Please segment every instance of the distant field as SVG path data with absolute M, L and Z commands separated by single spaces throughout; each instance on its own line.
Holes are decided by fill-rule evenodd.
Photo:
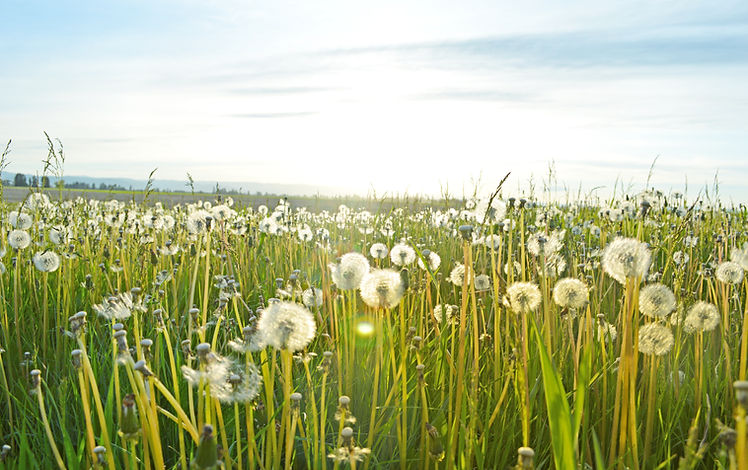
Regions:
M 379 208 L 388 210 L 394 206 L 411 206 L 420 207 L 433 202 L 417 198 L 410 200 L 401 198 L 396 202 L 389 200 L 382 201 L 370 199 L 344 196 L 338 197 L 288 196 L 288 200 L 292 207 L 304 207 L 315 212 L 323 210 L 336 210 L 342 203 L 355 208 L 364 208 L 376 212 Z M 68 200 L 80 197 L 90 199 L 130 201 L 134 200 L 139 203 L 143 201 L 144 195 L 143 191 L 118 191 L 98 190 L 64 189 L 62 193 L 62 198 Z M 149 202 L 159 202 L 170 207 L 175 205 L 199 201 L 200 200 L 214 202 L 219 195 L 207 193 L 173 192 L 154 192 L 149 195 Z M 256 208 L 261 205 L 266 205 L 272 209 L 284 195 L 231 195 L 237 206 L 241 207 L 250 206 Z M 3 189 L 3 199 L 8 202 L 22 202 L 30 192 L 31 188 L 22 188 L 6 185 Z M 44 191 L 51 199 L 58 199 L 60 192 L 55 189 L 48 189 Z M 226 194 L 220 197 L 227 198 Z

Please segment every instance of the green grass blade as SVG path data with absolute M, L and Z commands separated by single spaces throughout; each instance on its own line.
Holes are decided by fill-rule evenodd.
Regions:
M 577 468 L 574 442 L 573 438 L 571 413 L 564 388 L 559 375 L 548 354 L 534 320 L 530 314 L 537 350 L 540 357 L 543 380 L 543 386 L 551 434 L 554 463 L 557 470 Z

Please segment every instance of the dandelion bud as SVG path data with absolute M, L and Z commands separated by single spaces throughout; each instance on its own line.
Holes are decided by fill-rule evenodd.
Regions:
M 415 350 L 421 349 L 420 348 L 422 343 L 423 338 L 420 336 L 414 336 L 411 341 L 411 348 Z
M 85 278 L 85 287 L 88 291 L 89 290 L 93 289 L 94 285 L 93 287 L 92 275 L 91 274 L 87 274 Z
M 79 349 L 75 349 L 71 351 L 71 357 L 73 365 L 77 371 L 78 368 L 79 370 L 82 365 L 82 361 L 81 356 L 83 351 Z
M 424 384 L 424 375 L 425 365 L 423 364 L 418 364 L 416 367 L 416 371 L 418 372 L 418 376 L 419 384 L 422 385 Z
M 199 469 L 210 469 L 215 468 L 218 464 L 218 452 L 217 443 L 214 435 L 213 434 L 213 427 L 207 424 L 203 427 L 195 457 L 191 463 L 192 467 Z
M 207 360 L 207 358 L 211 350 L 211 347 L 209 343 L 200 343 L 196 348 L 196 350 L 198 357 L 201 361 L 203 361 Z
M 103 466 L 106 464 L 106 460 L 105 456 L 106 452 L 106 448 L 103 446 L 99 445 L 94 448 L 93 451 L 96 456 L 97 461 L 98 465 Z
M 275 279 L 276 287 L 277 289 L 281 289 L 283 287 L 284 279 L 282 278 L 277 278 Z
M 0 462 L 4 462 L 12 449 L 9 445 L 6 444 L 2 446 L 2 450 L 0 452 Z
M 41 371 L 38 369 L 33 369 L 30 373 L 30 377 L 32 388 L 36 389 L 36 388 L 40 387 L 41 381 Z
M 113 336 L 117 344 L 118 351 L 121 353 L 129 353 L 129 350 L 126 336 L 127 332 L 123 329 L 115 332 Z
M 473 229 L 472 225 L 463 225 L 459 226 L 459 231 L 464 240 L 470 240 L 472 233 Z
M 348 406 L 350 403 L 350 398 L 347 396 L 344 395 L 339 397 L 339 405 L 343 407 L 348 407 Z
M 115 323 L 111 326 L 115 333 L 116 332 L 124 329 L 124 325 L 123 324 L 118 322 L 119 323 Z
M 426 428 L 429 444 L 429 457 L 438 462 L 443 460 L 445 455 L 444 449 L 439 436 L 439 433 L 436 427 L 433 426 L 429 423 L 425 423 L 425 430 Z
M 146 378 L 154 375 L 152 371 L 148 368 L 145 361 L 144 360 L 140 360 L 134 363 L 133 367 L 134 369 L 142 374 Z
M 291 405 L 291 410 L 295 417 L 299 417 L 298 416 L 300 409 L 300 403 L 302 398 L 302 394 L 297 392 L 295 392 L 290 395 Z
M 194 308 L 189 309 L 188 313 L 193 320 L 196 319 L 196 318 L 200 311 L 199 309 L 192 307 Z
M 151 358 L 151 348 L 153 344 L 152 340 L 148 338 L 144 338 L 140 343 L 144 359 L 146 360 L 150 360 Z
M 139 434 L 140 430 L 139 422 L 137 416 L 137 411 L 135 399 L 135 394 L 127 394 L 122 401 L 122 410 L 120 428 L 119 434 L 126 439 L 133 439 Z
M 344 427 L 341 432 L 342 444 L 344 447 L 348 447 L 349 448 L 353 446 L 353 429 L 349 427 Z
M 135 298 L 142 293 L 142 289 L 139 287 L 133 287 L 130 291 L 133 297 L 134 298 Z
M 532 469 L 534 465 L 534 459 L 535 453 L 533 449 L 528 447 L 520 447 L 518 450 L 518 462 L 517 469 Z
M 184 357 L 190 357 L 192 353 L 191 350 L 191 341 L 188 339 L 186 339 L 181 342 L 181 346 L 182 352 Z
M 737 400 L 744 409 L 748 409 L 748 381 L 735 381 L 733 385 L 735 390 Z

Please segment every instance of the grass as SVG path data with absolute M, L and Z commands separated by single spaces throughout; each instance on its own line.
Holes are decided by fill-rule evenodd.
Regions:
M 369 200 L 379 211 L 350 210 L 317 213 L 284 204 L 266 214 L 187 202 L 171 208 L 84 199 L 59 203 L 35 195 L 23 204 L 31 245 L 15 250 L 6 237 L 20 205 L 2 202 L 4 274 L 0 275 L 0 445 L 5 444 L 0 468 L 263 468 L 358 469 L 525 468 L 746 468 L 745 400 L 735 394 L 732 382 L 746 379 L 748 281 L 726 282 L 714 273 L 734 253 L 740 263 L 748 217 L 747 209 L 688 204 L 680 197 L 646 193 L 629 197 L 651 203 L 646 213 L 626 199 L 542 204 L 495 195 L 483 203 L 451 209 L 449 200 L 429 208 L 403 200 L 400 208 Z M 356 289 L 342 290 L 330 267 L 349 251 L 364 254 L 372 267 L 401 270 L 408 287 L 392 308 L 373 304 Z M 303 330 L 295 316 L 280 331 L 258 331 L 258 318 L 275 308 L 273 298 L 301 304 L 304 290 L 321 288 L 322 300 L 306 307 L 317 328 L 309 341 L 293 347 L 289 335 Z M 646 272 L 630 272 L 620 283 L 604 265 L 603 254 L 617 236 L 646 242 L 651 259 Z M 658 281 L 671 288 L 678 306 L 667 318 L 651 319 L 639 311 L 639 288 Z M 642 353 L 638 328 L 653 322 L 665 325 L 673 335 L 672 347 L 658 357 Z M 554 302 L 554 287 L 565 277 L 580 279 L 588 289 L 587 300 L 575 308 Z M 701 331 L 682 319 L 698 300 L 715 305 L 719 326 Z M 391 249 L 401 241 L 413 249 L 413 264 L 398 267 L 391 258 L 373 259 L 368 250 L 377 241 Z M 537 291 L 538 303 L 519 309 L 507 291 L 517 282 L 531 283 Z M 59 255 L 59 267 L 49 273 L 38 270 L 34 258 L 47 250 Z M 438 269 L 420 269 L 431 251 L 442 259 Z M 436 305 L 455 305 L 452 317 L 433 315 Z M 486 202 L 503 213 L 498 219 L 485 216 Z M 488 289 L 475 288 L 478 274 L 489 275 Z M 260 337 L 266 347 L 236 349 Z M 457 263 L 467 267 L 462 277 L 449 277 Z M 382 296 L 400 287 L 382 285 Z M 253 370 L 263 382 L 252 383 Z M 485 243 L 495 233 L 499 243 Z M 123 316 L 96 315 L 99 310 Z

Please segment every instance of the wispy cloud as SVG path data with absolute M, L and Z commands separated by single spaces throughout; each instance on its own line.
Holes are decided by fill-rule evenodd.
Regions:
M 303 117 L 317 114 L 317 112 L 267 112 L 265 113 L 247 113 L 231 114 L 230 116 L 235 118 L 256 119 L 265 119 L 288 118 Z

